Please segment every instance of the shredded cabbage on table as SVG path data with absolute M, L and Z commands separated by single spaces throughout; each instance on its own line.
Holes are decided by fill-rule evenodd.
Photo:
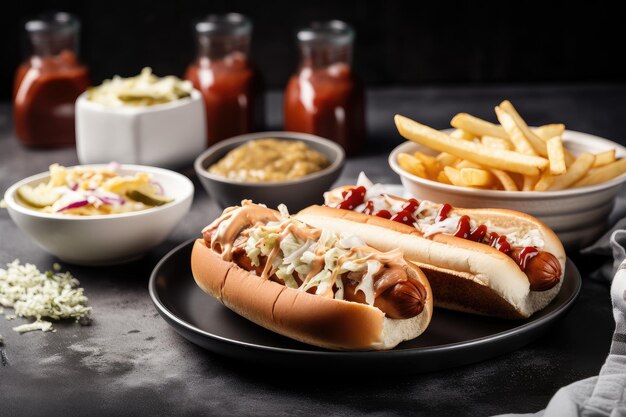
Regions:
M 17 316 L 37 319 L 33 322 L 12 328 L 19 333 L 37 330 L 46 331 L 54 331 L 51 321 L 42 320 L 43 317 L 55 320 L 74 318 L 78 321 L 88 319 L 93 309 L 87 305 L 88 300 L 84 293 L 84 289 L 79 287 L 79 281 L 68 272 L 60 272 L 60 267 L 57 263 L 53 266 L 54 271 L 40 272 L 36 266 L 30 263 L 23 264 L 17 259 L 7 265 L 7 269 L 0 268 L 0 306 L 13 308 Z

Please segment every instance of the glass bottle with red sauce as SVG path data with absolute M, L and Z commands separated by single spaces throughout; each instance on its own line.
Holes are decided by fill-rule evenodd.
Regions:
M 36 147 L 53 147 L 70 146 L 75 144 L 75 102 L 79 95 L 90 86 L 90 79 L 87 67 L 78 61 L 78 42 L 80 23 L 75 16 L 65 13 L 56 13 L 36 20 L 26 22 L 25 27 L 29 48 L 28 57 L 16 71 L 13 95 L 14 117 L 15 131 L 18 138 L 24 145 Z
M 209 15 L 206 19 L 196 23 L 195 27 L 198 49 L 198 55 L 195 61 L 188 67 L 185 76 L 203 95 L 206 113 L 207 129 L 207 145 L 211 145 L 221 140 L 237 135 L 250 132 L 260 128 L 263 112 L 260 93 L 261 87 L 260 74 L 249 58 L 249 50 L 252 28 L 251 20 L 241 14 L 231 13 L 224 15 Z
M 358 152 L 363 146 L 365 139 L 365 102 L 363 85 L 352 69 L 351 63 L 354 32 L 350 25 L 341 21 L 334 20 L 327 22 L 315 22 L 308 27 L 299 31 L 297 35 L 301 58 L 298 72 L 291 77 L 286 88 L 284 100 L 284 130 L 309 133 L 328 138 L 342 145 L 348 155 Z

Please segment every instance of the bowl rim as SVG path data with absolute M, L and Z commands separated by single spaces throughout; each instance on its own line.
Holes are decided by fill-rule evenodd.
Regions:
M 179 182 L 176 188 L 185 191 L 183 196 L 163 205 L 142 210 L 122 213 L 92 215 L 88 216 L 82 216 L 73 214 L 51 213 L 44 213 L 28 207 L 19 203 L 15 197 L 18 188 L 24 185 L 50 177 L 50 172 L 48 171 L 32 175 L 16 182 L 7 189 L 4 195 L 4 199 L 9 209 L 13 210 L 22 214 L 29 216 L 48 219 L 71 221 L 83 221 L 124 218 L 141 216 L 170 209 L 184 203 L 193 197 L 195 189 L 192 181 L 184 175 L 174 171 L 163 168 L 143 165 L 127 164 L 120 164 L 120 170 L 135 172 L 144 172 L 168 176 Z M 66 168 L 85 167 L 105 167 L 109 164 L 77 164 Z
M 516 199 L 546 199 L 573 196 L 591 193 L 618 186 L 626 181 L 626 172 L 608 181 L 598 184 L 587 186 L 562 190 L 546 191 L 521 191 L 489 190 L 466 188 L 453 185 L 445 184 L 411 174 L 403 170 L 397 163 L 397 155 L 412 146 L 422 146 L 407 139 L 407 140 L 394 148 L 390 153 L 388 157 L 388 163 L 394 172 L 400 176 L 422 185 L 428 187 L 459 194 L 468 195 L 490 197 L 496 197 Z M 564 132 L 564 136 L 568 134 L 573 135 L 564 140 L 572 140 L 578 142 L 582 140 L 593 140 L 597 143 L 601 143 L 615 147 L 616 151 L 622 154 L 626 158 L 626 147 L 620 144 L 605 138 L 583 132 L 566 129 Z M 455 129 L 442 129 L 440 130 L 447 133 Z
M 202 101 L 202 93 L 198 90 L 193 88 L 189 97 L 184 97 L 169 102 L 156 104 L 148 106 L 132 106 L 110 107 L 98 102 L 91 101 L 87 99 L 88 91 L 85 91 L 78 96 L 75 102 L 76 107 L 80 106 L 106 114 L 133 115 L 155 113 L 174 109 L 190 105 L 197 102 Z
M 264 132 L 257 132 L 239 135 L 221 141 L 213 145 L 201 153 L 194 161 L 194 168 L 197 174 L 200 176 L 213 181 L 238 186 L 257 187 L 264 188 L 276 188 L 315 180 L 335 171 L 343 166 L 345 162 L 345 150 L 338 144 L 328 139 L 315 135 L 306 133 L 287 131 L 266 131 Z M 270 137 L 280 139 L 309 142 L 313 142 L 332 149 L 337 153 L 337 158 L 327 167 L 319 171 L 292 180 L 269 182 L 248 182 L 235 180 L 210 173 L 203 167 L 203 163 L 209 156 L 214 154 L 225 148 L 237 143 L 260 139 Z

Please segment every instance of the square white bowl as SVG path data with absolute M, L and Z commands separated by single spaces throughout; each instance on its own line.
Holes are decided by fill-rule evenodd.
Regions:
M 206 148 L 206 119 L 203 98 L 199 91 L 193 89 L 191 96 L 168 103 L 139 107 L 132 106 L 122 107 L 110 107 L 88 100 L 86 91 L 76 101 L 76 145 L 78 157 L 81 164 L 89 164 L 106 163 L 114 161 L 124 164 L 133 164 L 175 168 L 192 162 L 196 156 Z

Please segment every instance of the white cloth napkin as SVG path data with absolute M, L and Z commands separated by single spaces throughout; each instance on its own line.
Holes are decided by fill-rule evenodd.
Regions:
M 613 262 L 608 262 L 593 278 L 611 281 L 611 296 L 616 327 L 613 336 L 611 348 L 604 364 L 598 376 L 578 381 L 562 388 L 552 397 L 545 409 L 536 413 L 526 414 L 506 414 L 498 417 L 528 416 L 541 417 L 563 417 L 567 416 L 594 417 L 626 417 L 626 229 L 626 218 L 623 218 L 606 234 L 593 245 L 580 252 L 584 254 L 613 254 Z

